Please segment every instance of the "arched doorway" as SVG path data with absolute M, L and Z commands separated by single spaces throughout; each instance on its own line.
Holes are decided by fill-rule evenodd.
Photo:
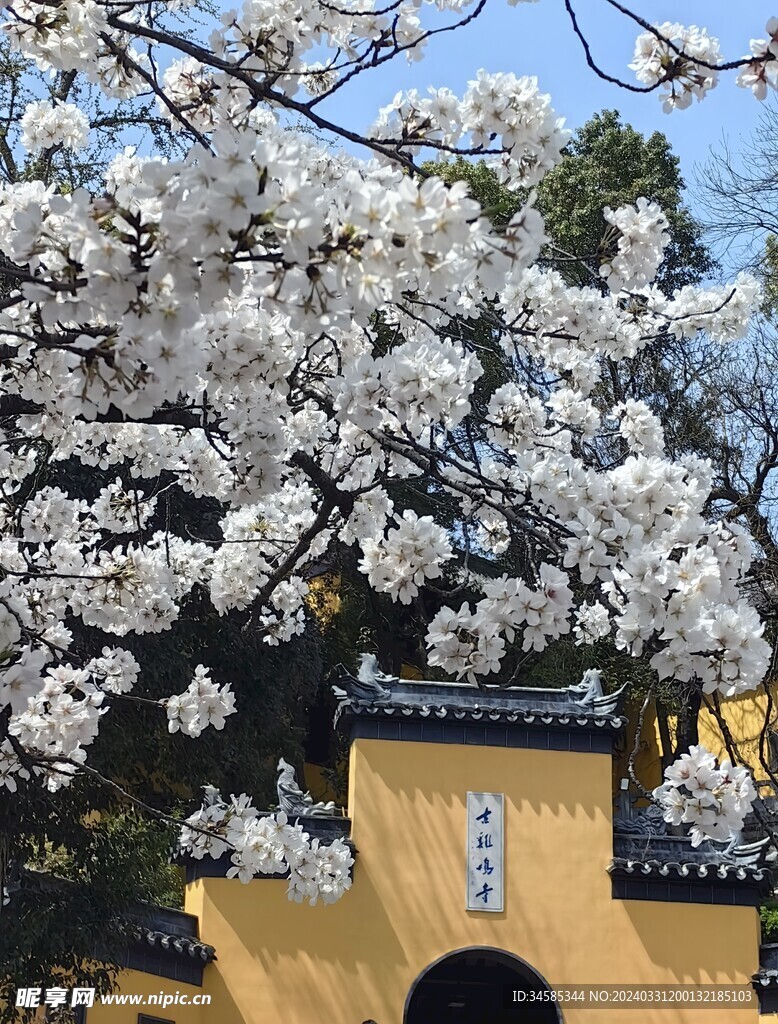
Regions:
M 469 947 L 445 955 L 425 969 L 412 986 L 406 1002 L 403 1024 L 561 1024 L 562 1017 L 556 1002 L 529 1001 L 532 993 L 550 992 L 550 988 L 542 976 L 521 959 L 505 951 L 488 947 Z

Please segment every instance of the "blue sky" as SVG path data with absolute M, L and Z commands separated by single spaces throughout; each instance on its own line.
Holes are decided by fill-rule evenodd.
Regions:
M 666 134 L 679 158 L 687 183 L 693 184 L 695 164 L 706 161 L 710 147 L 726 136 L 734 152 L 745 146 L 758 125 L 764 106 L 747 91 L 734 86 L 735 72 L 722 75 L 719 85 L 704 101 L 687 110 L 664 115 L 657 94 L 635 95 L 599 79 L 587 68 L 581 45 L 573 34 L 562 0 L 547 0 L 510 7 L 502 0 L 490 0 L 479 19 L 462 29 L 430 40 L 424 60 L 410 65 L 403 59 L 364 74 L 320 109 L 333 119 L 363 131 L 372 121 L 378 108 L 391 100 L 397 90 L 415 87 L 424 92 L 428 85 L 447 86 L 460 94 L 479 68 L 537 76 L 542 90 L 551 94 L 556 111 L 572 129 L 580 125 L 594 112 L 606 107 L 619 109 L 624 119 L 646 134 L 659 130 Z M 750 38 L 763 37 L 765 22 L 778 11 L 776 0 L 632 0 L 631 8 L 649 21 L 673 20 L 705 26 L 720 39 L 725 59 L 737 59 L 748 52 Z M 604 0 L 577 0 L 575 7 L 600 67 L 632 82 L 635 75 L 627 68 L 639 28 L 608 7 Z

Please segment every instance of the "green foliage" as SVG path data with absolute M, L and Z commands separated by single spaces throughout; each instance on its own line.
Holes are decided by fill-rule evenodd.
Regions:
M 668 218 L 671 241 L 656 283 L 667 292 L 699 281 L 714 269 L 713 257 L 701 240 L 701 229 L 682 202 L 683 181 L 678 158 L 673 155 L 667 138 L 657 131 L 647 139 L 629 125 L 622 122 L 616 110 L 605 110 L 589 119 L 576 133 L 566 149 L 564 161 L 545 177 L 539 186 L 537 205 L 545 220 L 548 233 L 560 249 L 597 263 L 606 226 L 602 211 L 607 206 L 614 208 L 634 202 L 642 196 L 659 204 Z M 573 283 L 590 284 L 574 266 L 569 271 Z
M 135 807 L 99 813 L 91 812 L 83 821 L 83 827 L 75 834 L 76 840 L 66 846 L 48 847 L 40 859 L 32 858 L 27 867 L 36 868 L 62 879 L 89 886 L 94 890 L 100 887 L 111 888 L 115 877 L 119 877 L 126 890 L 127 897 L 173 908 L 183 908 L 182 872 L 169 858 L 177 838 L 177 828 L 173 824 L 143 815 Z
M 507 224 L 511 218 L 526 203 L 526 193 L 521 191 L 511 191 L 502 185 L 494 172 L 482 161 L 474 163 L 461 157 L 447 163 L 426 163 L 423 168 L 428 172 L 436 174 L 448 184 L 463 180 L 468 183 L 471 195 L 479 201 L 490 220 L 497 228 Z
M 778 942 L 778 907 L 774 901 L 759 908 L 762 937 L 762 942 Z
M 603 242 L 607 227 L 602 208 L 634 203 L 641 195 L 660 204 L 668 219 L 671 241 L 656 283 L 667 292 L 699 281 L 715 269 L 715 262 L 702 240 L 702 230 L 682 201 L 684 185 L 679 163 L 666 137 L 657 131 L 647 139 L 629 125 L 622 122 L 616 110 L 606 110 L 594 115 L 576 132 L 564 152 L 564 160 L 543 178 L 536 190 L 536 207 L 542 214 L 556 253 L 586 262 L 587 268 L 567 259 L 556 266 L 571 285 L 603 285 L 595 273 L 605 253 Z M 503 226 L 528 199 L 528 191 L 512 192 L 500 185 L 497 177 L 484 163 L 473 164 L 459 158 L 446 165 L 426 165 L 448 182 L 466 180 L 495 226 Z M 552 261 L 554 252 L 548 251 L 544 259 Z
M 8 886 L 12 903 L 4 910 L 0 943 L 0 1022 L 24 1019 L 14 1007 L 14 990 L 23 985 L 46 988 L 59 985 L 96 987 L 100 993 L 110 991 L 116 976 L 110 960 L 118 958 L 130 940 L 130 912 L 142 920 L 144 902 L 180 907 L 182 900 L 182 883 L 179 870 L 167 862 L 176 829 L 127 810 L 84 814 L 82 801 L 91 794 L 64 793 L 64 807 L 52 816 L 53 800 L 31 794 L 33 807 L 26 811 L 25 820 L 48 813 L 53 821 L 50 840 L 29 833 L 22 840 L 27 853 L 27 865 Z M 100 804 L 99 792 L 90 795 Z

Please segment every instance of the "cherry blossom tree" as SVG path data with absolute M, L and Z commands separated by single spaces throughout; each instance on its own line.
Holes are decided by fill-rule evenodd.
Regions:
M 610 109 L 594 115 L 571 136 L 561 163 L 545 176 L 536 190 L 536 208 L 541 212 L 549 242 L 550 262 L 570 285 L 589 285 L 588 268 L 607 239 L 603 204 L 616 208 L 635 202 L 641 195 L 659 203 L 668 221 L 669 242 L 656 283 L 665 292 L 700 282 L 716 270 L 709 248 L 701 241 L 702 228 L 683 202 L 684 179 L 666 136 L 657 131 L 644 137 Z M 664 333 L 630 357 L 611 363 L 596 385 L 596 401 L 602 406 L 613 406 L 628 399 L 643 400 L 662 421 L 666 452 L 674 458 L 690 453 L 712 459 L 714 467 L 714 494 L 718 494 L 723 444 L 720 430 L 723 369 L 744 380 L 736 345 L 723 346 L 702 336 L 683 339 Z M 652 683 L 664 763 L 671 764 L 677 751 L 697 742 L 701 695 L 693 685 L 665 680 L 658 686 L 646 659 L 631 658 L 607 637 L 591 645 L 578 645 L 571 634 L 546 651 L 506 658 L 501 669 L 502 678 L 521 678 L 525 685 L 535 682 L 553 686 L 580 675 L 592 664 L 597 664 L 609 679 L 630 678 L 632 698 L 636 702 Z M 433 168 L 449 182 L 465 179 L 493 221 L 507 220 L 527 199 L 526 190 L 508 192 L 485 165 L 460 159 Z M 464 444 L 480 429 L 488 397 L 512 376 L 498 345 L 492 345 L 488 324 L 476 332 L 471 321 L 466 328 L 472 333 L 484 370 L 471 399 L 471 411 L 457 428 Z M 477 573 L 491 576 L 524 574 L 521 548 L 512 543 L 504 553 L 480 561 L 471 551 L 468 562 Z M 427 585 L 416 600 L 434 607 L 436 587 Z M 392 639 L 399 637 L 406 614 L 392 616 Z M 423 652 L 411 650 L 406 658 L 426 670 Z M 441 495 L 435 495 L 435 514 L 441 519 Z M 710 501 L 703 514 L 711 515 Z M 557 260 L 560 249 L 567 259 Z
M 546 253 L 546 233 L 532 195 L 497 228 L 461 181 L 447 185 L 424 161 L 459 156 L 485 159 L 508 189 L 532 189 L 559 163 L 569 134 L 535 79 L 479 70 L 460 97 L 445 88 L 398 93 L 367 130 L 329 120 L 325 101 L 377 66 L 399 58 L 418 61 L 431 40 L 478 17 L 487 1 L 387 4 L 247 0 L 206 33 L 179 30 L 187 1 L 0 0 L 8 45 L 63 86 L 76 75 L 116 104 L 151 96 L 179 142 L 183 155 L 117 147 L 98 188 L 67 188 L 43 175 L 7 182 L 0 191 L 2 402 L 0 541 L 0 783 L 11 791 L 38 783 L 55 795 L 79 776 L 119 786 L 89 762 L 104 717 L 124 701 L 150 704 L 190 741 L 240 712 L 240 697 L 215 666 L 200 665 L 161 701 L 144 695 L 142 674 L 123 637 L 164 632 L 187 614 L 187 596 L 203 590 L 219 615 L 249 608 L 271 646 L 306 630 L 306 571 L 334 542 L 353 545 L 368 585 L 398 605 L 409 605 L 426 582 L 452 577 L 472 587 L 469 569 L 454 558 L 452 531 L 432 516 L 394 507 L 391 483 L 421 476 L 459 504 L 457 533 L 486 558 L 519 536 L 528 553 L 526 572 L 480 582 L 477 599 L 444 606 L 425 627 L 429 665 L 475 685 L 497 684 L 509 650 L 540 651 L 570 633 L 583 645 L 607 636 L 627 654 L 648 658 L 657 678 L 691 682 L 706 694 L 729 696 L 757 688 L 768 669 L 770 650 L 757 614 L 744 595 L 753 542 L 745 528 L 705 518 L 713 470 L 697 456 L 669 457 L 660 419 L 640 400 L 605 402 L 596 384 L 609 369 L 663 336 L 724 344 L 743 337 L 760 298 L 760 283 L 745 273 L 726 285 L 662 292 L 654 283 L 670 239 L 666 214 L 649 198 L 603 212 L 609 229 L 600 252 L 581 267 L 582 283 L 571 287 Z M 208 791 L 203 808 L 186 822 L 181 847 L 194 857 L 230 852 L 237 877 L 288 869 L 290 898 L 333 901 L 350 887 L 351 854 L 340 841 L 321 848 L 298 825 L 258 814 L 250 798 Z M 718 43 L 704 28 L 647 24 L 614 0 L 605 2 L 638 23 L 632 90 L 660 93 L 669 111 L 703 98 L 728 69 L 759 96 L 775 83 L 776 24 L 743 60 L 723 61 Z M 742 770 L 694 751 L 693 771 L 677 768 L 656 798 L 702 838 L 738 827 L 754 796 Z M 38 160 L 80 151 L 94 127 L 71 90 L 63 88 L 24 111 L 12 144 Z M 216 544 L 153 525 L 162 477 L 187 494 L 215 499 L 225 507 Z M 463 445 L 457 435 L 484 367 L 464 324 L 485 321 L 511 368 L 511 377 L 490 395 L 477 438 Z M 46 484 L 44 467 L 70 461 L 118 473 L 92 500 Z M 111 644 L 82 653 L 73 642 L 75 621 L 111 635 Z M 602 72 L 567 0 L 568 14 L 595 72 Z

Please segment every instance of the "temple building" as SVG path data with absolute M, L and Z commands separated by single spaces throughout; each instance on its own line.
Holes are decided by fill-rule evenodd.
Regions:
M 346 838 L 354 851 L 353 886 L 335 905 L 301 905 L 288 901 L 283 876 L 260 876 L 246 884 L 226 876 L 230 856 L 186 863 L 186 913 L 160 910 L 141 925 L 121 976 L 121 992 L 186 995 L 191 1005 L 129 1006 L 93 1006 L 84 1013 L 88 1024 L 206 1023 L 233 1024 L 501 1024 L 508 1021 L 524 1024 L 631 1024 L 756 1024 L 762 1015 L 778 1011 L 778 947 L 761 946 L 758 906 L 773 889 L 766 843 L 746 836 L 727 845 L 706 843 L 697 848 L 640 803 L 620 778 L 627 722 L 615 696 L 603 696 L 600 688 L 478 690 L 472 686 L 381 678 L 365 681 L 346 675 L 339 680 L 337 727 L 346 731 L 350 744 L 348 808 L 300 818 L 311 836 Z M 726 986 L 732 993 L 726 1011 L 707 1002 L 647 1003 L 635 986 L 669 993 L 678 986 Z M 616 989 L 625 990 L 622 1005 L 598 1012 L 591 999 Z M 192 1005 L 192 996 L 210 996 L 210 1006 Z

